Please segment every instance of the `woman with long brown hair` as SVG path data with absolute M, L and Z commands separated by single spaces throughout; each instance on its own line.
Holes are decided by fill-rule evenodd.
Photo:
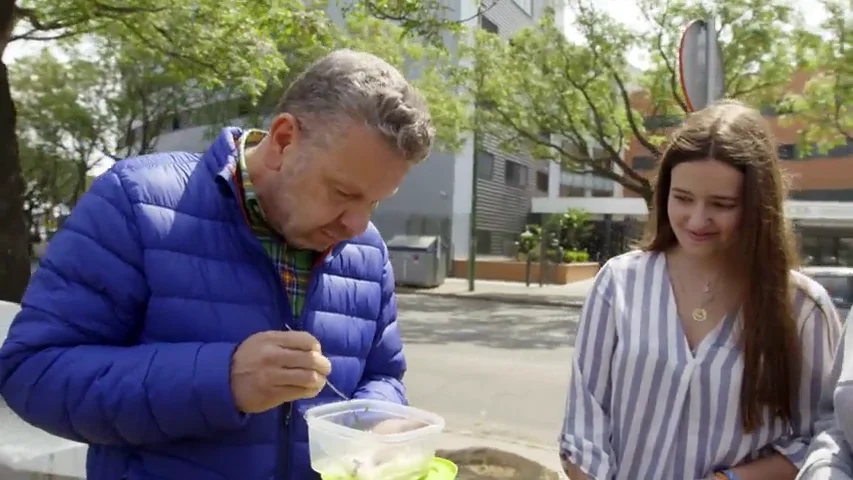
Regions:
M 565 470 L 572 480 L 587 478 L 599 480 L 793 479 L 801 466 L 813 434 L 819 398 L 825 388 L 841 323 L 824 288 L 796 271 L 797 253 L 783 210 L 785 189 L 772 134 L 760 112 L 728 99 L 691 115 L 673 135 L 659 165 L 647 239 L 641 249 L 611 259 L 600 271 L 585 303 L 578 333 L 560 449 Z

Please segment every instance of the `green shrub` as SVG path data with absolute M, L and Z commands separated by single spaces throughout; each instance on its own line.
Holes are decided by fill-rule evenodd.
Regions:
M 585 251 L 575 250 L 566 250 L 563 255 L 563 261 L 566 263 L 582 263 L 589 262 L 589 253 Z

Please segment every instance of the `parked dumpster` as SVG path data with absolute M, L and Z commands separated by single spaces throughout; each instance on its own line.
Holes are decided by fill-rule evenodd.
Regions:
M 391 263 L 394 270 L 396 285 L 431 288 L 442 284 L 446 276 L 445 252 L 439 236 L 396 235 L 387 242 Z

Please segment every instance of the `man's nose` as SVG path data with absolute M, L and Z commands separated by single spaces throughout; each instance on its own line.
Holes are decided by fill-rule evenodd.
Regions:
M 370 215 L 364 212 L 358 211 L 345 211 L 339 219 L 345 233 L 351 238 L 362 234 L 367 228 L 369 221 Z

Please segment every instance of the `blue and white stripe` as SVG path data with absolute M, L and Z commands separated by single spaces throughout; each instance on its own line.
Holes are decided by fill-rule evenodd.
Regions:
M 560 444 L 561 455 L 596 480 L 689 479 L 705 478 L 716 469 L 730 467 L 774 451 L 784 454 L 798 467 L 803 463 L 814 428 L 821 393 L 827 388 L 834 350 L 840 335 L 840 322 L 824 288 L 796 271 L 792 273 L 802 352 L 802 373 L 794 420 L 788 425 L 767 416 L 763 427 L 748 435 L 741 427 L 739 402 L 743 365 L 742 354 L 737 344 L 738 318 L 735 314 L 726 318 L 691 352 L 681 325 L 663 253 L 631 252 L 612 259 L 602 268 L 585 303 L 578 334 Z

